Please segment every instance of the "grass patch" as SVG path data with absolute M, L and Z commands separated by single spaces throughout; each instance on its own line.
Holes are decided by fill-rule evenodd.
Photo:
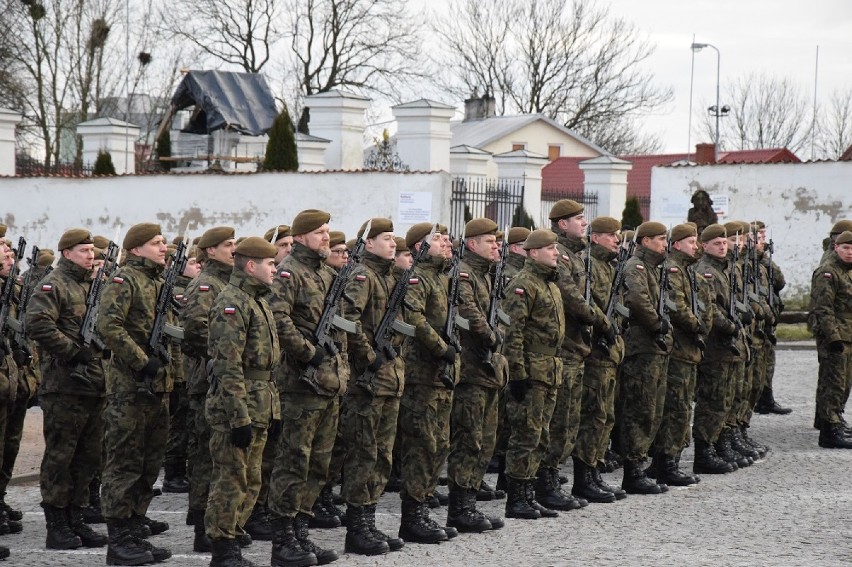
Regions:
M 814 337 L 803 322 L 798 324 L 779 324 L 776 329 L 776 335 L 779 341 L 799 341 L 812 340 Z

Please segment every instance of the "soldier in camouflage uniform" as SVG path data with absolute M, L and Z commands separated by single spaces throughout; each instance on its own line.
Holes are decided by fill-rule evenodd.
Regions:
M 321 565 L 339 559 L 336 551 L 319 548 L 308 538 L 308 524 L 315 503 L 328 478 L 328 469 L 338 427 L 340 396 L 345 393 L 348 385 L 348 370 L 345 358 L 345 349 L 331 352 L 314 343 L 317 325 L 323 313 L 325 299 L 336 277 L 335 271 L 323 264 L 329 253 L 329 213 L 309 208 L 301 212 L 294 219 L 291 230 L 294 240 L 292 252 L 280 265 L 271 302 L 284 362 L 275 373 L 281 396 L 283 433 L 277 444 L 270 488 L 269 508 L 274 534 L 271 564 L 278 566 L 304 564 L 305 558 L 313 554 Z M 342 346 L 346 339 L 342 331 L 334 328 L 332 338 L 336 345 Z M 312 369 L 316 372 L 312 379 L 305 373 Z M 336 516 L 332 519 L 339 526 L 340 522 Z
M 278 250 L 275 259 L 277 266 L 292 252 L 294 241 L 290 226 L 283 224 L 268 229 L 264 235 L 264 239 L 275 245 Z M 272 241 L 274 237 L 275 242 Z
M 667 371 L 665 404 L 661 424 L 654 443 L 653 460 L 647 475 L 668 485 L 685 486 L 699 482 L 700 478 L 679 469 L 680 452 L 689 445 L 692 408 L 695 392 L 698 364 L 701 360 L 706 338 L 713 314 L 709 287 L 694 272 L 694 265 L 697 260 L 697 231 L 692 222 L 675 226 L 670 232 L 671 251 L 668 260 L 670 290 L 669 297 L 675 307 L 669 314 L 673 329 L 673 346 Z M 705 310 L 695 314 L 691 308 L 695 298 L 705 305 Z M 693 278 L 699 288 L 694 289 L 692 284 Z
M 112 361 L 106 382 L 107 399 L 104 414 L 104 440 L 105 460 L 103 472 L 102 505 L 109 532 L 108 564 L 133 565 L 144 559 L 161 561 L 172 555 L 167 549 L 152 547 L 148 542 L 131 535 L 157 534 L 169 529 L 167 523 L 149 519 L 146 515 L 153 494 L 152 488 L 162 464 L 168 432 L 168 395 L 172 388 L 172 381 L 162 360 L 147 354 L 147 344 L 155 316 L 155 309 L 162 282 L 167 250 L 159 225 L 151 223 L 142 223 L 130 227 L 121 246 L 127 251 L 127 263 L 115 272 L 103 289 L 96 329 L 106 347 L 112 351 Z M 150 380 L 151 391 L 143 384 Z
M 94 252 L 91 234 L 86 229 L 70 229 L 61 236 L 58 248 L 62 255 L 57 267 L 36 286 L 28 307 L 27 318 L 29 336 L 39 344 L 42 354 L 41 408 L 44 414 L 44 430 L 45 448 L 41 465 L 40 484 L 48 531 L 46 546 L 51 549 L 66 549 L 79 546 L 100 547 L 107 544 L 107 537 L 93 531 L 83 523 L 82 510 L 89 504 L 89 484 L 102 467 L 103 421 L 106 362 L 98 346 L 83 347 L 80 331 L 87 308 L 86 299 L 90 289 Z
M 210 451 L 213 467 L 205 522 L 207 534 L 212 544 L 211 567 L 255 567 L 254 563 L 242 558 L 236 538 L 254 506 L 261 484 L 261 463 L 268 430 L 272 437 L 280 433 L 280 404 L 272 374 L 280 361 L 280 352 L 273 314 L 267 302 L 276 271 L 274 259 L 277 249 L 261 237 L 248 237 L 234 251 L 234 268 L 227 286 L 215 298 L 209 313 L 208 348 L 211 364 L 211 384 L 206 403 L 206 417 L 211 429 Z
M 201 552 L 210 551 L 211 545 L 205 531 L 204 518 L 207 505 L 212 469 L 210 454 L 210 428 L 205 415 L 206 396 L 209 386 L 207 375 L 209 313 L 215 299 L 228 283 L 234 265 L 235 233 L 234 228 L 225 226 L 208 229 L 199 239 L 198 250 L 205 258 L 202 272 L 185 288 L 180 318 L 184 331 L 184 340 L 182 344 L 188 401 L 187 428 L 189 433 L 187 448 L 189 468 L 188 522 L 194 525 L 194 551 Z
M 852 231 L 852 220 L 843 219 L 835 223 L 830 230 L 829 236 L 824 239 L 822 244 L 823 248 L 823 254 L 820 260 L 820 265 L 830 258 L 835 253 L 834 246 L 837 238 L 843 231 Z
M 843 231 L 834 241 L 835 252 L 813 272 L 808 323 L 816 338 L 819 362 L 819 371 L 816 395 L 815 423 L 820 427 L 819 446 L 826 448 L 852 448 L 852 438 L 844 427 L 843 413 L 852 376 L 852 275 L 852 231 Z
M 671 324 L 667 318 L 662 318 L 657 309 L 660 293 L 660 265 L 664 262 L 667 252 L 667 231 L 664 224 L 656 222 L 644 222 L 636 231 L 637 250 L 625 265 L 624 298 L 626 307 L 630 310 L 629 327 L 625 339 L 625 358 L 620 379 L 620 443 L 625 459 L 622 487 L 626 492 L 638 494 L 658 494 L 667 491 L 666 484 L 648 479 L 640 464 L 647 456 L 659 428 L 665 404 L 667 366 L 672 345 Z
M 559 259 L 555 233 L 545 228 L 531 232 L 525 241 L 524 247 L 529 255 L 523 268 L 511 282 L 504 305 L 511 322 L 508 329 L 504 351 L 508 361 L 510 377 L 506 408 L 510 429 L 506 458 L 506 473 L 508 489 L 505 517 L 528 519 L 559 516 L 557 512 L 538 503 L 534 496 L 533 483 L 542 458 L 550 446 L 549 425 L 556 404 L 557 390 L 562 379 L 562 359 L 556 355 L 565 335 L 565 317 L 561 293 L 555 282 L 558 277 L 557 266 Z

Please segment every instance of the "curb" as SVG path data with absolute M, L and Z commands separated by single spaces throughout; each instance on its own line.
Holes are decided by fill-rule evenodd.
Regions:
M 34 473 L 30 473 L 14 476 L 9 480 L 9 486 L 17 486 L 30 483 L 39 481 L 40 473 L 35 471 Z
M 798 351 L 813 350 L 817 349 L 815 341 L 780 342 L 780 340 L 776 346 L 776 350 L 794 350 Z

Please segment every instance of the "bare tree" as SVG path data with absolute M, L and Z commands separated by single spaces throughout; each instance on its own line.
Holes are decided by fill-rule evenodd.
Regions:
M 817 137 L 818 148 L 821 156 L 830 159 L 838 159 L 852 144 L 852 87 L 844 90 L 838 89 L 833 92 L 820 119 Z

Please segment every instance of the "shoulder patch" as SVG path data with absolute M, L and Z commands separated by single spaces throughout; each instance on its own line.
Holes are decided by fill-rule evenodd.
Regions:
M 670 273 L 678 273 L 679 271 L 680 270 L 676 267 L 672 267 L 670 268 L 669 269 Z
M 562 254 L 561 257 L 562 260 L 566 262 L 570 262 L 571 261 L 570 256 L 566 255 L 567 254 Z
M 645 268 L 644 267 L 642 264 L 636 264 L 636 269 L 640 271 L 644 271 Z
M 703 275 L 705 279 L 711 279 L 713 278 L 713 274 L 708 272 L 705 272 Z
M 515 294 L 518 295 L 522 296 L 525 295 L 525 290 L 522 288 L 515 288 L 514 291 Z
M 124 283 L 124 279 L 118 276 L 114 276 L 112 279 L 112 282 L 118 284 L 122 284 Z
M 409 285 L 417 285 L 419 282 L 419 280 L 420 279 L 412 277 L 414 278 L 409 278 L 409 282 L 408 280 Z
M 469 278 L 469 274 L 466 272 L 459 272 L 459 277 L 467 279 Z
M 224 310 L 224 314 L 228 315 L 237 313 L 236 312 L 236 308 L 234 307 L 225 307 Z
M 279 272 L 279 277 L 287 279 L 290 279 L 292 274 L 291 273 L 291 272 L 285 270 L 281 270 L 283 271 Z
M 41 287 L 41 291 L 51 291 L 52 289 L 52 285 L 50 284 L 43 284 Z
M 830 279 L 833 277 L 831 273 L 829 272 L 826 272 L 822 274 L 825 279 Z
M 185 298 L 184 294 L 177 294 L 174 296 L 176 301 L 181 301 Z
M 366 281 L 367 277 L 365 275 L 361 274 L 354 276 L 354 280 L 360 282 Z
M 198 289 L 199 289 L 200 292 L 206 292 L 210 290 L 210 286 L 208 285 L 199 285 Z

